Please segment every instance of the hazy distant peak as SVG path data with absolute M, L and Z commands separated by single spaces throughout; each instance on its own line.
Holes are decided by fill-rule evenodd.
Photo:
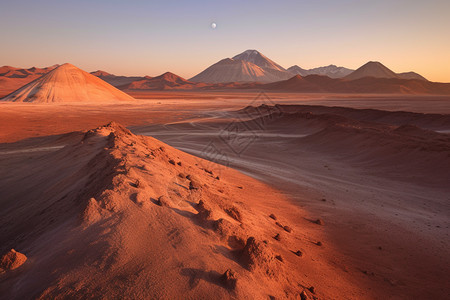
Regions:
M 272 69 L 280 71 L 286 71 L 285 69 L 256 50 L 247 50 L 233 57 L 232 59 L 237 60 L 246 61 L 254 64 L 264 69 Z
M 98 77 L 110 76 L 113 75 L 105 71 L 99 70 L 89 73 L 91 74 Z
M 346 75 L 345 79 L 350 80 L 354 80 L 366 77 L 383 78 L 399 78 L 399 76 L 394 72 L 385 66 L 381 63 L 377 61 L 370 61 L 365 64 L 347 76 Z

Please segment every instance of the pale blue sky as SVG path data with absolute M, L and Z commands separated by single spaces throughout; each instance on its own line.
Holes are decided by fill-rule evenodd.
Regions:
M 21 67 L 44 66 L 69 62 L 87 71 L 100 69 L 123 75 L 145 75 L 156 76 L 168 70 L 188 78 L 221 59 L 233 56 L 247 49 L 256 49 L 286 68 L 295 64 L 307 68 L 333 64 L 356 68 L 370 60 L 378 60 L 397 72 L 415 70 L 431 80 L 450 82 L 450 1 L 438 0 L 425 1 L 409 0 L 386 1 L 348 0 L 272 1 L 199 1 L 149 1 L 85 0 L 72 1 L 62 0 L 1 0 L 0 5 L 0 65 L 9 65 Z M 210 28 L 211 22 L 217 22 L 217 29 Z

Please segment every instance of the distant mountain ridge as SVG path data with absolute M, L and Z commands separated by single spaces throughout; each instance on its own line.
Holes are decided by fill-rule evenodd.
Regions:
M 160 90 L 183 89 L 192 89 L 198 87 L 198 84 L 189 81 L 177 75 L 170 72 L 167 72 L 159 76 L 153 77 L 146 77 L 142 79 L 134 81 L 128 84 L 118 87 L 122 90 Z
M 297 74 L 302 76 L 315 75 L 320 75 L 327 76 L 331 78 L 341 78 L 346 76 L 355 71 L 344 67 L 339 67 L 335 65 L 330 65 L 322 67 L 319 67 L 311 69 L 304 69 L 298 66 L 299 65 L 294 65 L 287 69 L 287 70 L 293 74 L 297 75 Z
M 378 61 L 370 61 L 353 72 L 343 78 L 346 80 L 355 80 L 360 79 L 366 77 L 380 78 L 401 79 L 412 79 L 423 80 L 428 81 L 424 77 L 414 72 L 396 73 L 391 70 Z

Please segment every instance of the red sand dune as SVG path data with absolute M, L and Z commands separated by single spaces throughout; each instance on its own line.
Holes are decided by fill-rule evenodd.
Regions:
M 225 168 L 218 177 L 216 165 L 177 150 L 153 138 L 134 135 L 118 124 L 112 123 L 87 132 L 67 134 L 58 139 L 67 146 L 52 153 L 36 156 L 20 168 L 15 169 L 14 165 L 20 164 L 20 155 L 7 164 L 9 176 L 0 183 L 1 206 L 0 221 L 1 250 L 18 248 L 30 259 L 16 272 L 7 273 L 0 282 L 0 293 L 7 298 L 22 299 L 32 297 L 39 299 L 80 297 L 97 298 L 177 298 L 181 296 L 188 298 L 270 298 L 298 298 L 302 294 L 311 297 L 320 291 L 306 289 L 311 286 L 310 279 L 303 277 L 297 252 L 303 246 L 301 228 L 291 228 L 284 218 L 279 219 L 287 229 L 280 229 L 269 215 L 288 202 L 272 189 L 235 171 Z M 283 238 L 272 239 L 276 233 Z

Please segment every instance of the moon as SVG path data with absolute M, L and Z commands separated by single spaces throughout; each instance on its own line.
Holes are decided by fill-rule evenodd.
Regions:
M 212 24 L 211 22 L 211 28 L 214 29 L 218 26 L 217 25 L 214 21 Z

